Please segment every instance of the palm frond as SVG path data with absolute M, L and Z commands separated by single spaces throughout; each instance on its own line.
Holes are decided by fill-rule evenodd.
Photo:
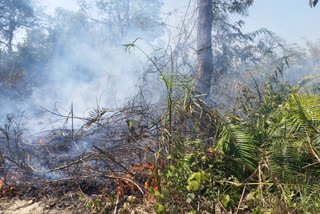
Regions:
M 223 131 L 222 131 L 220 135 L 220 139 L 217 145 L 217 147 L 221 148 L 224 153 L 240 159 L 247 167 L 253 170 L 256 168 L 257 163 L 257 159 L 256 155 L 258 151 L 258 149 L 256 145 L 256 140 L 254 140 L 253 136 L 252 136 L 244 131 L 240 130 L 240 126 L 228 125 L 230 126 L 225 126 Z

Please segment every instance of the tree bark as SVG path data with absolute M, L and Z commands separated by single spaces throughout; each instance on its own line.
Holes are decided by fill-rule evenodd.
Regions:
M 15 28 L 15 24 L 13 19 L 14 18 L 10 17 L 9 25 L 8 34 L 8 43 L 7 43 L 8 45 L 7 46 L 9 55 L 11 55 L 13 51 L 12 43 L 14 35 Z
M 212 0 L 198 0 L 198 12 L 197 35 L 197 43 L 198 65 L 198 80 L 197 91 L 202 94 L 207 94 L 207 98 L 210 92 L 210 87 L 211 77 L 213 73 L 213 65 L 212 42 L 212 32 L 213 15 Z

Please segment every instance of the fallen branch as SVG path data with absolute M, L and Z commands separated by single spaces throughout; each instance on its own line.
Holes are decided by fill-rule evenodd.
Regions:
M 98 151 L 104 155 L 109 159 L 118 165 L 122 168 L 127 171 L 131 171 L 129 170 L 120 163 L 113 158 L 112 156 L 107 153 L 107 151 L 105 151 L 94 145 L 93 144 L 93 148 L 97 149 Z
M 237 214 L 240 208 L 244 195 L 246 188 L 246 187 L 245 185 L 240 199 L 236 212 L 236 214 Z
M 104 177 L 109 178 L 118 179 L 122 180 L 120 179 L 128 181 L 134 184 L 138 189 L 141 193 L 143 196 L 144 194 L 144 193 L 140 186 L 138 185 L 140 184 L 138 184 L 132 180 L 124 177 L 120 177 L 109 175 L 104 175 Z
M 95 153 L 88 155 L 78 160 L 73 162 L 66 165 L 51 169 L 48 170 L 48 172 L 50 172 L 64 169 L 78 163 L 80 163 L 86 160 L 87 159 L 88 159 L 93 156 L 97 154 L 98 153 Z
M 117 194 L 117 200 L 115 206 L 114 214 L 117 214 L 118 207 L 119 201 L 119 194 Z

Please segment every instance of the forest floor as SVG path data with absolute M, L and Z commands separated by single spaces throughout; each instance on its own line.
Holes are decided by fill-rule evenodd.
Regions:
M 62 208 L 56 207 L 57 206 L 51 207 L 48 203 L 40 201 L 28 200 L 22 200 L 15 198 L 11 198 L 13 199 L 0 199 L 0 213 L 3 214 L 60 214 L 75 213 L 73 208 L 69 207 L 71 208 L 66 207 Z
M 43 200 L 34 199 L 26 200 L 18 198 L 0 198 L 0 214 L 72 214 L 77 214 L 111 213 L 115 213 L 114 207 L 112 210 L 108 210 L 100 209 L 99 211 L 88 208 L 85 204 L 81 203 L 77 203 L 74 201 L 68 200 L 64 201 L 53 199 L 54 200 L 42 199 Z M 133 207 L 129 208 L 118 208 L 116 213 L 141 214 L 155 214 L 155 211 L 151 208 L 145 206 L 141 204 L 137 204 Z

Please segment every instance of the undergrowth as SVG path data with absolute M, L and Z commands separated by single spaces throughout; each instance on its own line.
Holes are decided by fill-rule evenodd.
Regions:
M 320 155 L 320 96 L 313 94 L 304 94 L 299 92 L 299 86 L 293 86 L 280 81 L 269 81 L 264 86 L 244 87 L 239 94 L 237 101 L 237 107 L 230 111 L 217 110 L 204 102 L 203 95 L 194 94 L 196 81 L 181 74 L 174 73 L 172 66 L 169 74 L 159 71 L 167 91 L 167 107 L 163 115 L 162 134 L 154 161 L 155 166 L 160 166 L 160 162 L 165 163 L 165 167 L 157 167 L 152 176 L 159 182 L 157 188 L 150 188 L 152 201 L 158 213 L 286 213 L 320 213 L 320 187 L 319 183 Z
M 252 75 L 254 85 L 250 87 L 243 87 L 239 93 L 234 109 L 217 109 L 206 103 L 207 97 L 196 93 L 196 78 L 174 71 L 172 59 L 169 71 L 157 64 L 159 59 L 150 57 L 133 44 L 127 44 L 127 49 L 136 48 L 143 52 L 157 70 L 166 91 L 166 101 L 160 106 L 151 107 L 144 103 L 113 111 L 102 108 L 95 111 L 87 118 L 85 128 L 97 129 L 97 134 L 107 129 L 108 135 L 92 146 L 89 154 L 85 153 L 77 159 L 66 165 L 53 167 L 47 172 L 66 170 L 75 165 L 77 172 L 72 178 L 82 175 L 84 179 L 94 178 L 105 186 L 94 196 L 87 196 L 81 189 L 78 195 L 64 195 L 60 202 L 75 197 L 80 204 L 94 213 L 180 213 L 316 213 L 320 213 L 320 107 L 319 84 L 308 93 L 300 87 L 306 84 L 292 85 L 272 79 L 262 86 L 257 84 Z M 2 144 L 16 153 L 0 151 L 0 156 L 11 154 L 6 158 L 28 173 L 36 173 L 29 160 L 30 155 L 20 142 L 20 132 L 11 132 L 13 117 L 8 117 L 9 123 L 0 130 L 5 137 Z M 113 148 L 108 142 L 118 142 Z M 109 181 L 108 187 L 104 181 Z M 47 150 L 49 145 L 44 145 Z

